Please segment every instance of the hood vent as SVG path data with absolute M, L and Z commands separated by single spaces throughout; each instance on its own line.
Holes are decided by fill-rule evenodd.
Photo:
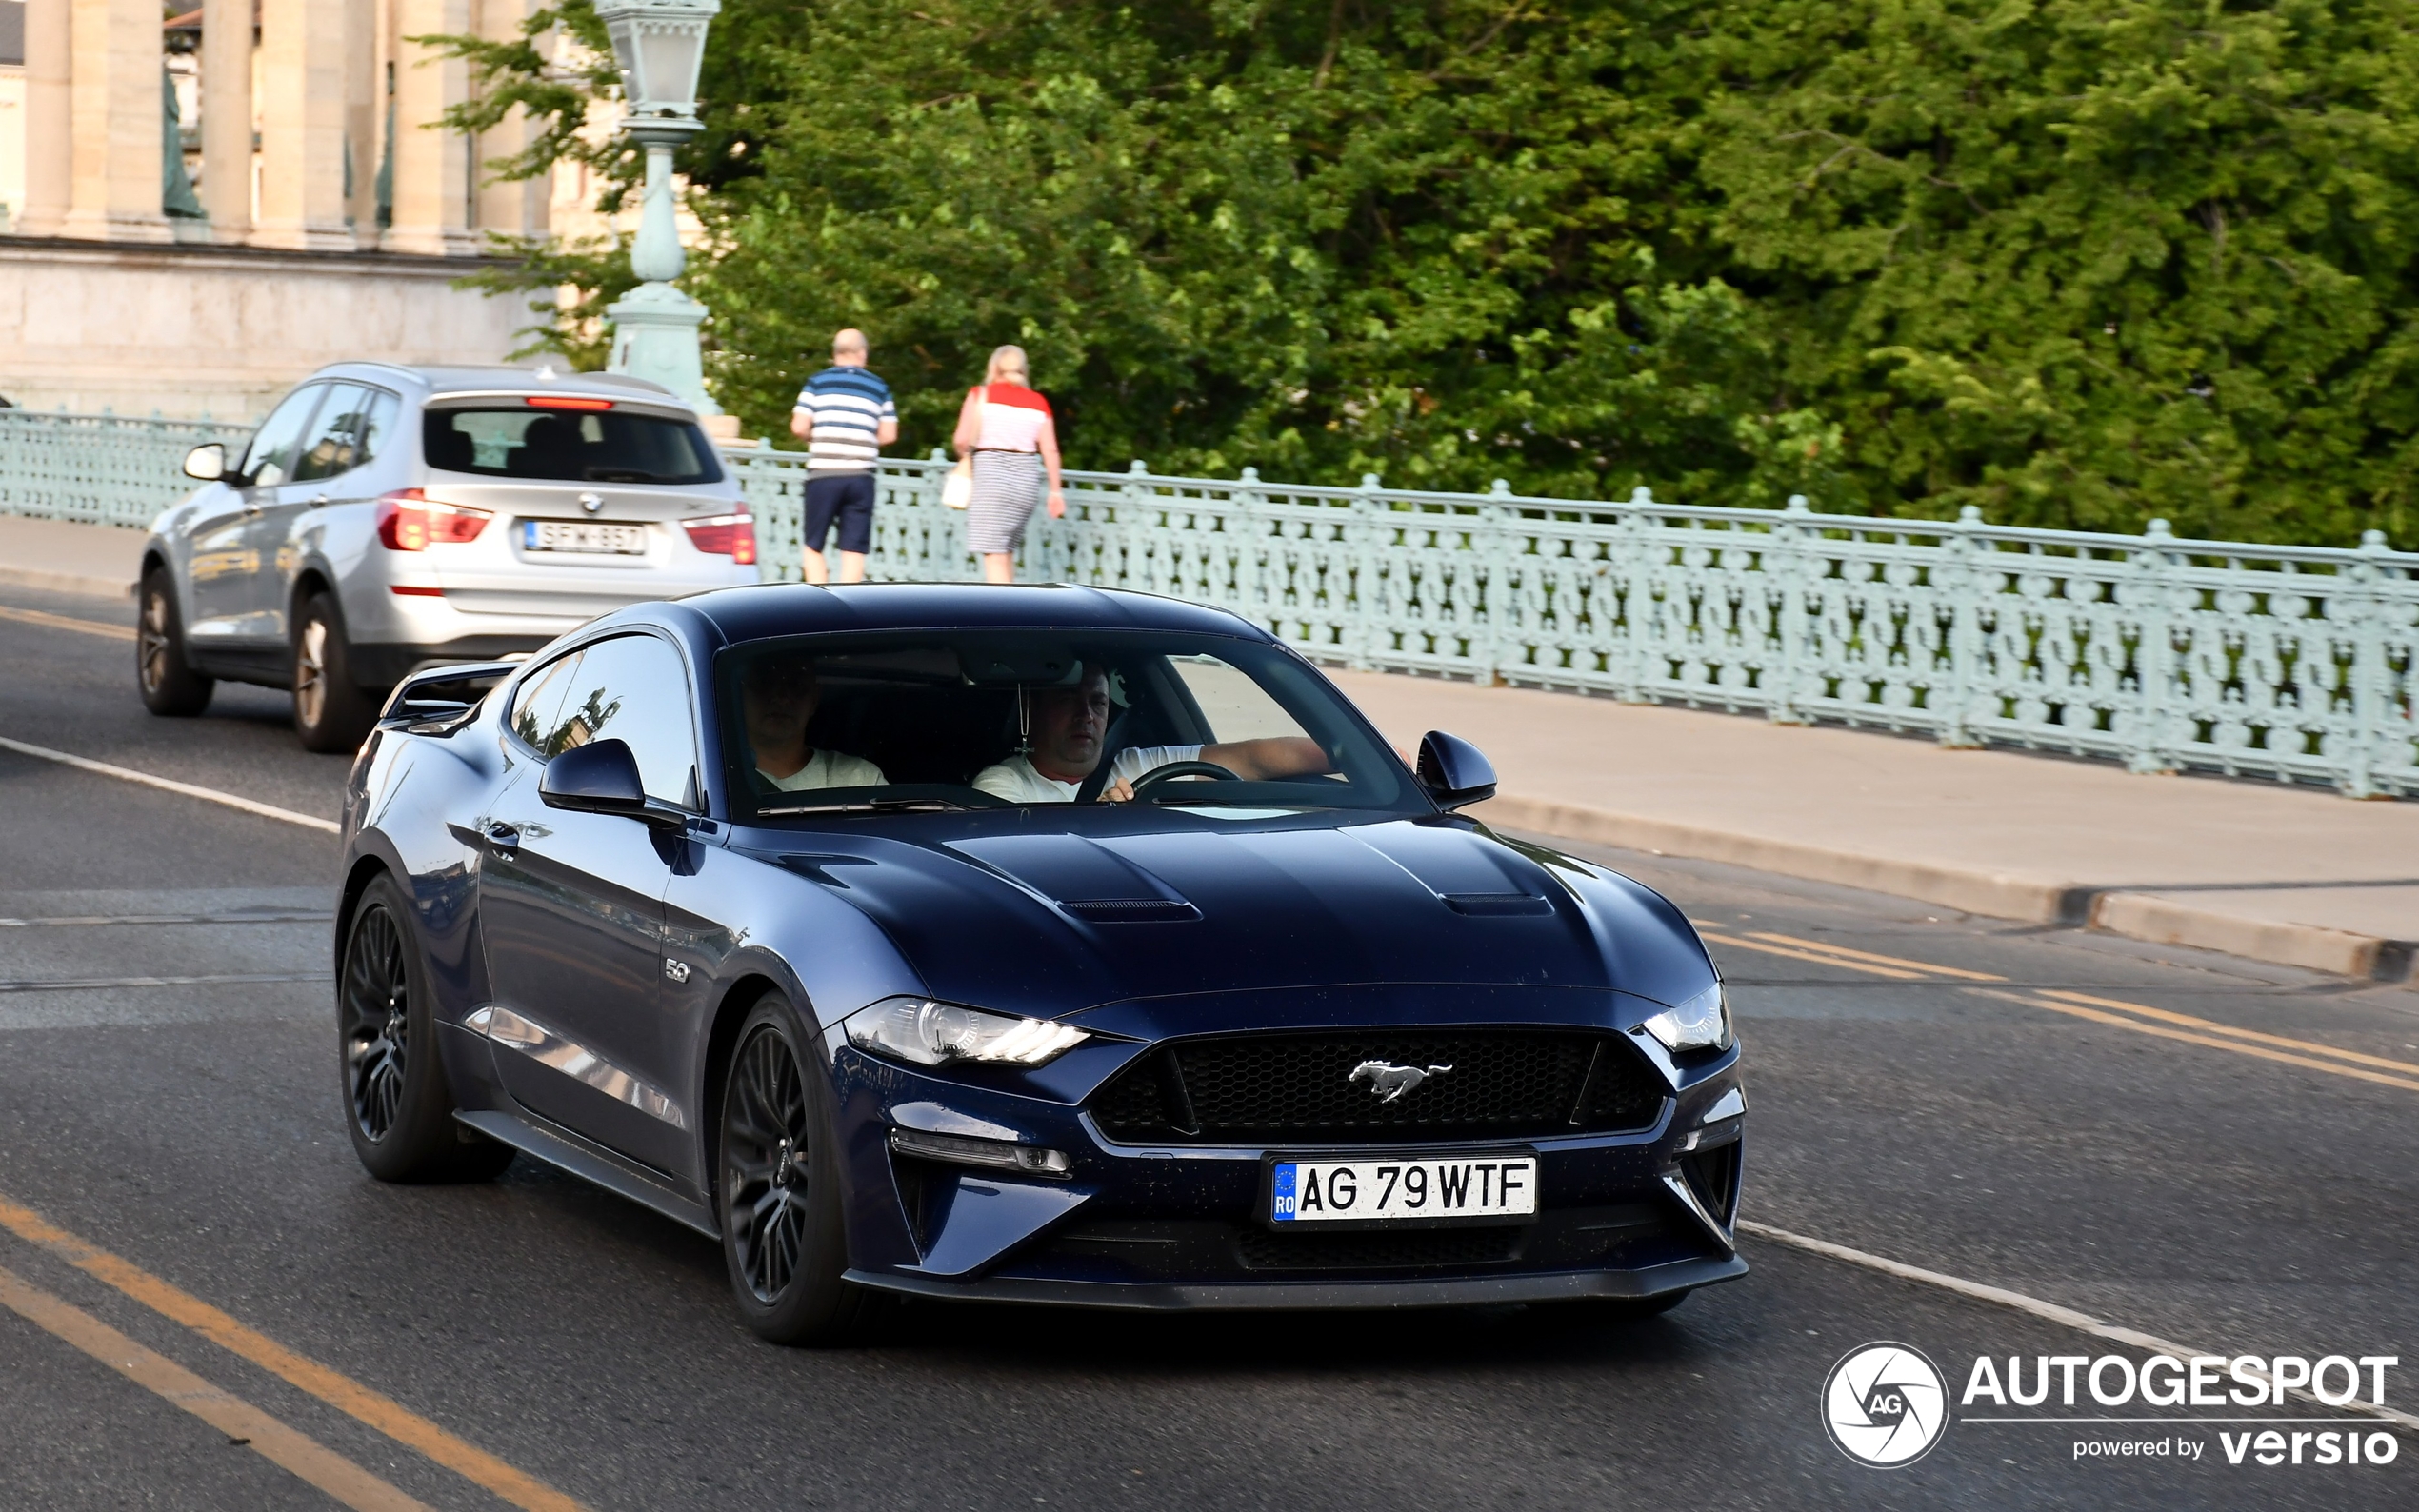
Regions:
M 1471 916 L 1538 915 L 1549 914 L 1553 911 L 1551 904 L 1547 898 L 1524 893 L 1443 893 L 1441 898 L 1456 912 Z
M 1088 921 L 1102 923 L 1144 923 L 1198 921 L 1201 917 L 1199 910 L 1188 902 L 1164 899 L 1109 899 L 1063 902 L 1060 905 L 1068 913 Z

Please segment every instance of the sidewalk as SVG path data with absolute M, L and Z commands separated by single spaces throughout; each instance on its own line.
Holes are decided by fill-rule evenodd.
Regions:
M 2108 765 L 1994 750 L 1946 750 L 1923 741 L 1843 729 L 1777 726 L 1756 718 L 1381 674 L 1337 672 L 1336 680 L 1392 739 L 1409 748 L 1428 728 L 1445 728 L 1476 742 L 1498 766 L 1504 795 L 1473 811 L 1501 826 L 1739 865 L 1789 876 L 1879 890 L 1990 917 L 2075 925 L 2361 978 L 2407 979 L 2419 935 L 2419 803 L 2351 802 L 2329 792 L 2194 777 L 2138 777 Z M 89 590 L 124 601 L 140 555 L 140 531 L 0 517 L 0 581 Z
M 0 513 L 0 581 L 56 591 L 86 593 L 130 601 L 145 540 L 143 530 L 35 519 Z
M 2357 977 L 2405 980 L 2419 933 L 2419 803 L 2352 802 L 2328 791 L 2198 777 L 2134 776 L 2113 766 L 1999 750 L 1949 750 L 1922 741 L 1836 728 L 1778 726 L 1755 718 L 1377 674 L 1336 673 L 1337 681 L 1390 737 L 1408 747 L 1428 728 L 1445 728 L 1478 743 L 1497 766 L 1504 796 L 1471 812 L 1498 826 L 1745 865 L 1784 875 L 1879 890 L 1992 917 L 2071 925 Z

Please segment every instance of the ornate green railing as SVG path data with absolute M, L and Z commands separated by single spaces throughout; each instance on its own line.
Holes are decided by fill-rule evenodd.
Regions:
M 2392 552 L 2374 531 L 2354 550 L 2184 540 L 2157 521 L 2140 537 L 1989 527 L 1970 509 L 1953 523 L 1814 514 L 1800 498 L 1777 511 L 1663 504 L 1642 489 L 1627 503 L 1485 495 L 1308 487 L 1150 475 L 1138 463 L 1130 473 L 1069 473 L 1067 520 L 1034 519 L 1021 577 L 1158 592 L 1232 609 L 1318 659 L 1349 665 L 1928 733 L 1949 745 L 2003 745 L 2119 760 L 2140 772 L 2192 768 L 2330 784 L 2352 795 L 2419 795 L 2419 554 Z M 0 510 L 141 526 L 190 486 L 176 470 L 185 449 L 205 439 L 241 440 L 240 427 L 0 412 Z M 882 465 L 871 574 L 882 579 L 953 580 L 975 576 L 959 514 L 941 506 L 939 458 Z M 804 456 L 758 446 L 726 453 L 754 509 L 767 578 L 797 578 Z

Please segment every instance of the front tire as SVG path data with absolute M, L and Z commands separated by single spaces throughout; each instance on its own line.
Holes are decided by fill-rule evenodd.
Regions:
M 797 1016 L 779 994 L 767 994 L 742 1025 L 725 1083 L 717 1163 L 724 1251 L 737 1306 L 749 1327 L 769 1341 L 785 1345 L 830 1345 L 855 1342 L 867 1333 L 890 1299 L 843 1280 L 848 1263 L 830 1094 L 818 1061 L 801 1050 L 808 1042 Z
M 190 717 L 202 713 L 211 699 L 215 681 L 193 670 L 187 661 L 185 640 L 172 580 L 166 568 L 154 567 L 141 581 L 137 642 L 138 687 L 146 708 L 155 716 Z
M 490 1180 L 510 1164 L 515 1151 L 457 1124 L 440 1062 L 425 969 L 403 892 L 390 876 L 380 875 L 366 889 L 351 922 L 337 988 L 341 1074 L 348 1130 L 360 1162 L 377 1179 L 394 1184 Z
M 325 753 L 350 753 L 357 749 L 376 720 L 377 706 L 352 680 L 349 647 L 332 597 L 322 591 L 307 598 L 296 620 L 292 647 L 293 725 L 305 749 Z

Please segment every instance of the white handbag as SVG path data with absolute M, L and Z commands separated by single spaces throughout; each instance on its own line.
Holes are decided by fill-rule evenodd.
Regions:
M 960 461 L 946 476 L 942 487 L 942 501 L 946 507 L 954 509 L 967 509 L 970 504 L 973 487 L 971 461 L 970 457 Z

